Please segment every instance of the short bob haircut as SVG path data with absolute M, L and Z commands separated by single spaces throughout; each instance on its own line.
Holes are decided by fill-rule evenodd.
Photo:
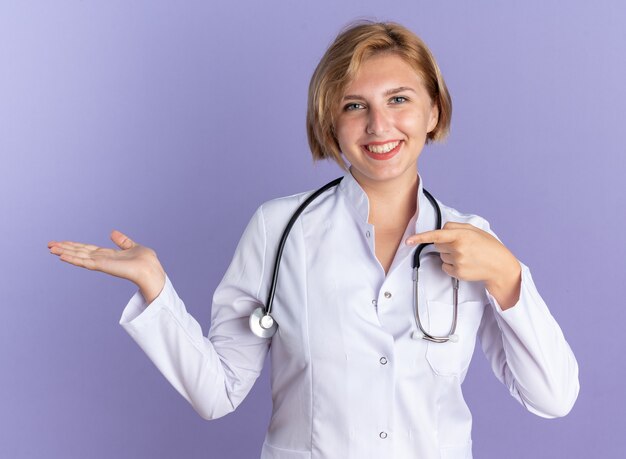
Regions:
M 426 143 L 443 140 L 449 132 L 452 112 L 452 102 L 445 83 L 434 57 L 424 42 L 412 32 L 401 25 L 391 22 L 358 21 L 349 25 L 339 34 L 323 56 L 314 72 L 309 85 L 307 115 L 307 137 L 314 161 L 325 159 L 331 159 L 338 163 L 341 168 L 347 170 L 347 165 L 342 156 L 334 131 L 334 119 L 345 89 L 365 59 L 379 53 L 394 53 L 406 61 L 419 75 L 432 101 L 437 104 L 439 115 L 437 126 L 427 136 Z

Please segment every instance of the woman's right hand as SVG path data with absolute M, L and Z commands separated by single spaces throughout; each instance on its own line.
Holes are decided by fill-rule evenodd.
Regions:
M 121 232 L 114 230 L 110 234 L 111 239 L 121 250 L 103 248 L 93 245 L 67 241 L 59 242 L 50 240 L 48 247 L 51 253 L 59 256 L 62 261 L 91 270 L 95 270 L 131 281 L 139 287 L 144 298 L 149 304 L 160 292 L 165 282 L 165 272 L 160 263 L 154 250 L 136 243 Z

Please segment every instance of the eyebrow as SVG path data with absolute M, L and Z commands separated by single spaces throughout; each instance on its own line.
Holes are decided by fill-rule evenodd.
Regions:
M 402 87 L 395 88 L 385 91 L 384 95 L 385 97 L 396 94 L 401 92 L 408 91 L 416 92 L 413 88 L 409 87 L 402 86 Z M 364 99 L 364 97 L 360 95 L 345 95 L 342 100 L 360 100 Z

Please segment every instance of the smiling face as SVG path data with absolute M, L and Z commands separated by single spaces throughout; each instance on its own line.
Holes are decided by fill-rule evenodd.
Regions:
M 340 103 L 334 126 L 335 133 L 341 152 L 351 165 L 351 172 L 359 183 L 374 186 L 378 183 L 407 183 L 415 178 L 418 158 L 423 148 L 428 133 L 436 127 L 438 118 L 438 110 L 431 100 L 417 72 L 398 55 L 391 53 L 381 53 L 368 58 L 362 62 L 354 79 L 347 85 Z

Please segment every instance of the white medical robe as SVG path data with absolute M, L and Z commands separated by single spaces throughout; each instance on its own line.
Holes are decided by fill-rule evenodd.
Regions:
M 412 254 L 415 249 L 401 242 L 387 276 L 376 258 L 374 226 L 368 223 L 368 197 L 349 172 L 338 186 L 323 193 L 304 211 L 291 231 L 283 255 L 273 313 L 280 328 L 271 340 L 259 338 L 249 331 L 249 313 L 265 303 L 279 239 L 291 215 L 311 192 L 271 200 L 260 206 L 245 229 L 231 263 L 213 296 L 210 330 L 205 338 L 198 322 L 188 313 L 168 277 L 159 296 L 147 307 L 138 291 L 124 309 L 120 323 L 170 382 L 204 419 L 213 419 L 233 411 L 245 397 L 261 371 L 268 350 L 271 356 L 272 416 L 261 454 L 262 459 L 358 459 L 471 458 L 471 416 L 460 389 L 478 338 L 497 378 L 526 409 L 542 417 L 563 416 L 570 410 L 578 394 L 578 368 L 574 355 L 534 284 L 529 269 L 522 264 L 521 294 L 517 305 L 503 312 L 481 282 L 460 282 L 457 335 L 458 342 L 434 343 L 411 337 L 417 330 L 413 309 Z M 451 278 L 443 271 L 437 253 L 422 256 L 419 297 L 422 322 L 434 335 L 449 331 L 452 309 Z M 435 210 L 424 195 L 420 176 L 417 212 L 406 228 L 402 241 L 412 234 L 435 229 Z M 440 203 L 443 221 L 465 222 L 491 232 L 484 218 L 462 213 Z M 423 253 L 435 251 L 431 245 Z

